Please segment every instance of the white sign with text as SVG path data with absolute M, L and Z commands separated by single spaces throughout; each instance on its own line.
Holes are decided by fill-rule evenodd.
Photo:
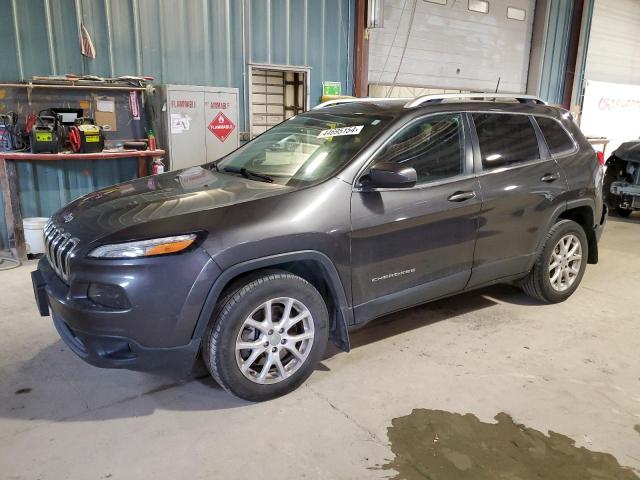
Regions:
M 584 134 L 589 137 L 604 137 L 609 138 L 610 142 L 606 152 L 613 152 L 621 143 L 640 138 L 640 85 L 631 85 L 592 81 L 588 80 L 586 85 L 580 127 Z

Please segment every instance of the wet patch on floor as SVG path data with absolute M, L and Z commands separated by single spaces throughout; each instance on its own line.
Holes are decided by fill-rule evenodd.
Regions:
M 395 470 L 399 473 L 393 478 L 411 480 L 552 480 L 569 479 L 592 480 L 640 480 L 631 468 L 621 466 L 613 455 L 576 447 L 573 439 L 551 431 L 547 434 L 515 423 L 509 415 L 500 412 L 495 418 L 498 423 L 484 423 L 472 414 L 460 414 L 437 410 L 416 409 L 409 415 L 393 419 L 388 435 L 395 458 L 380 468 L 387 470 Z
M 640 424 L 636 425 L 635 425 L 634 429 L 636 429 L 634 430 L 640 434 Z

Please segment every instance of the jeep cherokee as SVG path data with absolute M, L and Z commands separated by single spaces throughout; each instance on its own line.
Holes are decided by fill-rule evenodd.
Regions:
M 32 275 L 39 313 L 52 316 L 54 324 L 67 346 L 85 361 L 100 367 L 189 370 L 200 356 L 217 382 L 235 395 L 255 402 L 291 392 L 309 376 L 323 355 L 328 340 L 349 351 L 348 331 L 377 317 L 443 297 L 497 283 L 516 283 L 537 300 L 550 303 L 566 300 L 578 287 L 587 265 L 598 261 L 598 242 L 606 219 L 602 197 L 603 166 L 567 111 L 547 105 L 536 97 L 499 94 L 425 96 L 417 99 L 349 99 L 329 102 L 277 125 L 220 160 L 197 167 L 129 181 L 81 197 L 54 214 L 45 230 L 47 252 Z

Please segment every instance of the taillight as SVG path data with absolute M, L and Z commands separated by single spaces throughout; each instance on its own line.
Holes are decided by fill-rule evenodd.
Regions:
M 603 166 L 605 165 L 605 159 L 604 152 L 600 151 L 595 152 L 597 153 L 598 162 Z

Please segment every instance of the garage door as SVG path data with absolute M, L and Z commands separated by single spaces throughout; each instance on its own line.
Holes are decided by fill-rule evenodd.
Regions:
M 595 0 L 585 71 L 585 77 L 590 80 L 627 84 L 640 84 L 640 69 L 636 68 L 640 60 L 640 14 L 640 2 L 636 0 Z
M 384 28 L 372 30 L 370 39 L 369 84 L 393 84 L 396 78 L 396 84 L 434 88 L 482 91 L 494 91 L 500 76 L 500 91 L 513 92 L 524 92 L 526 88 L 535 0 L 386 0 Z M 406 49 L 402 63 L 403 52 L 406 41 Z M 410 24 L 410 33 L 407 39 Z

